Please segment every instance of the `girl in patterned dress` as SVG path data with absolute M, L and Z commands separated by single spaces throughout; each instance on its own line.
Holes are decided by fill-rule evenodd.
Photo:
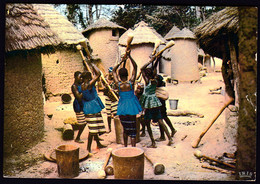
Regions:
M 119 93 L 119 99 L 117 111 L 117 115 L 118 115 L 124 130 L 123 135 L 124 142 L 124 146 L 127 147 L 128 135 L 131 139 L 131 144 L 134 148 L 136 145 L 136 115 L 143 110 L 142 109 L 138 100 L 134 93 L 134 87 L 136 76 L 137 66 L 135 62 L 131 56 L 130 55 L 130 50 L 128 50 L 127 53 L 127 57 L 122 60 L 119 64 L 114 67 L 113 72 L 114 80 L 117 87 L 118 85 Z M 119 69 L 119 76 L 118 78 L 117 71 L 118 67 L 124 62 L 125 62 L 127 58 L 128 57 L 129 57 L 133 66 L 132 76 L 128 82 L 128 73 L 127 69 L 123 67 Z
M 156 148 L 156 144 L 154 139 L 150 125 L 150 122 L 152 119 L 157 121 L 158 119 L 158 122 L 161 126 L 165 132 L 169 140 L 168 144 L 166 145 L 171 145 L 173 140 L 169 133 L 169 132 L 162 119 L 160 108 L 162 105 L 159 99 L 157 98 L 155 93 L 156 87 L 157 82 L 155 78 L 157 72 L 156 69 L 159 60 L 161 56 L 160 55 L 156 57 L 154 55 L 149 62 L 144 65 L 141 69 L 142 75 L 146 84 L 143 95 L 141 96 L 139 100 L 142 107 L 145 111 L 144 119 L 146 124 L 149 135 L 152 142 L 152 144 L 147 148 Z M 146 67 L 152 64 L 152 67 L 148 68 Z M 155 63 L 152 62 L 156 59 Z
M 103 148 L 107 146 L 102 145 L 99 141 L 98 135 L 102 135 L 106 132 L 103 120 L 101 113 L 102 109 L 105 107 L 98 95 L 95 86 L 96 81 L 98 80 L 101 75 L 100 71 L 95 65 L 91 63 L 92 68 L 94 72 L 94 76 L 92 79 L 92 76 L 90 72 L 83 72 L 81 76 L 83 80 L 83 82 L 81 86 L 82 88 L 83 100 L 82 98 L 83 106 L 83 111 L 85 115 L 85 120 L 86 120 L 88 124 L 89 132 L 87 148 L 88 151 L 91 152 L 91 146 L 93 138 L 96 140 L 97 146 L 97 148 Z

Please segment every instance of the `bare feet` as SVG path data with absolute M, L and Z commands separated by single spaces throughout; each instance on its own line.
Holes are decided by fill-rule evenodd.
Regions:
M 157 148 L 157 145 L 156 147 L 155 142 L 153 143 L 149 146 L 146 147 L 148 148 Z
M 100 144 L 98 144 L 97 147 L 98 149 L 102 148 L 106 148 L 107 146 Z
M 161 137 L 156 139 L 155 140 L 155 141 L 160 142 L 161 141 L 165 141 L 166 139 Z
M 171 139 L 170 139 L 167 145 L 170 146 L 173 144 L 173 140 Z
M 142 132 L 140 135 L 140 137 L 145 137 L 146 133 L 145 135 L 145 132 Z
M 75 139 L 75 142 L 79 143 L 83 143 L 85 142 L 80 139 Z
M 172 130 L 171 137 L 173 137 L 174 136 L 177 131 L 178 130 L 174 130 L 173 132 Z

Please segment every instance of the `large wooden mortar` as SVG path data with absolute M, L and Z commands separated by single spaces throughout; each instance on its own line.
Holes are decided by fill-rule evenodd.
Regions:
M 144 176 L 144 152 L 141 148 L 135 147 L 125 147 L 123 148 L 119 148 L 115 150 L 112 151 L 112 155 L 114 171 L 114 178 L 117 179 L 130 179 L 134 180 L 134 179 L 138 180 L 142 180 Z
M 55 149 L 56 153 L 56 160 L 58 168 L 58 171 L 59 177 L 64 178 L 71 178 L 75 177 L 79 175 L 79 147 L 78 147 L 71 145 L 62 145 L 60 146 L 59 146 Z

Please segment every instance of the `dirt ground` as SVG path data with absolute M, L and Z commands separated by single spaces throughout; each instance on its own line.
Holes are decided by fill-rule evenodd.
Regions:
M 192 148 L 191 144 L 209 124 L 216 115 L 224 103 L 224 84 L 221 72 L 209 73 L 205 77 L 201 78 L 201 83 L 181 83 L 177 85 L 171 84 L 166 84 L 170 95 L 170 99 L 179 99 L 178 109 L 173 111 L 182 111 L 187 110 L 196 112 L 205 115 L 202 119 L 196 116 L 169 116 L 170 119 L 177 132 L 174 136 L 174 145 L 167 146 L 167 140 L 162 142 L 157 142 L 157 148 L 146 148 L 151 143 L 147 131 L 145 137 L 141 137 L 141 141 L 137 143 L 137 147 L 142 148 L 146 154 L 156 162 L 164 164 L 165 168 L 165 172 L 160 175 L 155 175 L 151 164 L 146 159 L 144 165 L 144 180 L 226 180 L 230 181 L 235 179 L 234 175 L 222 173 L 200 167 L 203 165 L 208 165 L 208 163 L 200 160 L 194 156 L 194 151 L 199 150 L 205 155 L 215 158 L 221 157 L 224 152 L 230 153 L 234 153 L 236 149 L 234 141 L 227 142 L 223 135 L 225 127 L 225 112 L 220 116 L 202 139 L 197 149 Z M 11 164 L 17 165 L 18 159 L 22 164 L 14 169 L 4 170 L 4 177 L 11 178 L 59 178 L 57 168 L 57 164 L 44 160 L 43 154 L 49 152 L 58 146 L 64 144 L 72 144 L 80 147 L 80 151 L 84 152 L 87 142 L 88 128 L 86 127 L 81 138 L 86 142 L 82 144 L 75 143 L 73 140 L 67 141 L 62 140 L 60 129 L 63 125 L 63 120 L 69 117 L 75 117 L 72 107 L 72 103 L 68 104 L 63 104 L 60 102 L 46 102 L 45 107 L 45 135 L 44 140 L 37 145 L 20 156 L 11 158 L 5 161 Z M 97 174 L 105 161 L 108 148 L 113 149 L 124 146 L 120 144 L 116 144 L 115 129 L 112 121 L 112 132 L 101 136 L 105 140 L 101 142 L 109 147 L 101 149 L 97 153 L 83 161 L 80 162 L 80 171 L 79 176 L 75 179 L 98 179 Z M 222 94 L 209 94 L 209 89 L 217 88 L 222 87 Z M 151 125 L 155 139 L 160 136 L 159 127 Z M 102 112 L 106 126 L 107 124 L 105 111 Z M 166 101 L 168 111 L 170 111 L 169 100 Z M 114 175 L 106 177 L 106 179 L 114 179 Z M 92 149 L 95 149 L 97 143 L 93 142 Z M 47 114 L 53 114 L 52 118 L 48 118 Z M 74 138 L 78 132 L 74 131 Z M 100 95 L 101 99 L 104 100 L 104 96 Z

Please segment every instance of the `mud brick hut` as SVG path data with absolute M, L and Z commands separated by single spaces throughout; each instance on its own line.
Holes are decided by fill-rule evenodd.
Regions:
M 55 32 L 62 41 L 64 47 L 60 49 L 53 54 L 46 55 L 42 55 L 42 59 L 43 73 L 44 74 L 46 91 L 45 94 L 48 100 L 53 101 L 61 101 L 61 95 L 65 93 L 71 94 L 71 86 L 74 81 L 74 71 L 83 71 L 84 67 L 80 53 L 75 47 L 81 42 L 88 41 L 73 25 L 68 19 L 55 10 L 53 6 L 49 4 L 33 4 L 34 8 L 36 9 L 38 14 L 43 17 L 45 21 L 49 24 L 53 32 Z
M 147 26 L 149 25 L 143 21 L 140 22 L 134 26 L 134 30 L 129 30 L 122 35 L 119 40 L 119 49 L 122 55 L 123 53 L 124 55 L 126 48 L 127 38 L 129 33 L 132 32 L 134 36 L 132 41 L 131 44 L 131 55 L 137 64 L 138 68 L 138 72 L 139 70 L 143 65 L 149 61 L 154 48 L 154 44 L 157 40 L 161 40 L 161 44 L 165 44 L 166 40 L 158 33 L 151 27 Z M 129 64 L 130 60 L 126 62 Z
M 47 53 L 54 52 L 53 46 L 60 45 L 61 41 L 41 16 L 39 16 L 31 4 L 6 4 L 5 44 L 5 50 L 4 99 L 4 134 L 3 141 L 4 157 L 5 157 L 21 153 L 35 145 L 42 139 L 44 128 L 44 114 L 43 107 L 42 84 L 42 70 L 41 53 Z
M 165 56 L 165 58 L 171 58 L 171 79 L 180 82 L 190 82 L 199 80 L 198 58 L 198 53 L 197 48 L 196 37 L 193 32 L 186 28 L 185 28 L 171 36 L 171 39 L 174 40 L 175 44 Z
M 96 56 L 101 59 L 102 64 L 98 63 L 97 64 L 98 67 L 102 70 L 104 74 L 107 73 L 109 67 L 114 66 L 118 57 L 118 43 L 120 35 L 126 30 L 125 28 L 105 19 L 106 18 L 101 18 L 94 23 L 88 26 L 82 33 L 86 38 L 88 38 L 90 45 L 93 50 L 92 56 Z
M 235 99 L 235 106 L 238 110 L 238 118 L 233 117 L 233 124 L 231 119 L 233 111 L 227 118 L 228 120 L 225 134 L 232 133 L 236 135 L 237 149 L 237 156 L 236 175 L 237 179 L 250 179 L 256 170 L 256 107 L 257 63 L 256 59 L 257 47 L 257 21 L 258 11 L 256 7 L 228 7 L 216 13 L 203 22 L 195 29 L 195 33 L 198 38 L 199 43 L 202 49 L 213 57 L 217 57 L 223 59 L 222 69 L 222 73 L 225 85 L 226 95 Z M 246 175 L 240 173 L 246 171 L 250 174 Z M 235 127 L 237 127 L 237 132 L 234 131 Z
M 163 73 L 168 74 L 166 75 L 171 76 L 171 58 L 169 57 L 167 57 L 167 53 L 171 50 L 169 49 L 163 53 L 162 56 L 161 63 L 159 67 L 160 72 Z M 173 35 L 181 30 L 176 26 L 173 26 L 172 28 L 164 37 L 165 40 L 169 41 L 173 39 Z M 159 47 L 160 50 L 163 47 Z

